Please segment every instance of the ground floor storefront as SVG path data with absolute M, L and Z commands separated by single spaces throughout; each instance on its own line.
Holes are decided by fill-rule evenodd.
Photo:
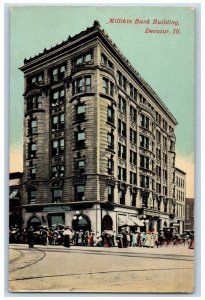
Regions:
M 31 226 L 36 229 L 40 226 L 50 227 L 58 225 L 67 226 L 71 227 L 75 231 L 92 231 L 97 236 L 101 235 L 103 231 L 112 231 L 115 236 L 123 229 L 129 232 L 148 232 L 146 231 L 154 232 L 158 232 L 165 227 L 170 227 L 171 221 L 168 214 L 164 214 L 148 209 L 143 210 L 135 208 L 117 205 L 113 203 L 102 202 L 102 203 L 87 202 L 75 203 L 42 204 L 31 206 L 23 206 L 23 227 L 27 228 Z

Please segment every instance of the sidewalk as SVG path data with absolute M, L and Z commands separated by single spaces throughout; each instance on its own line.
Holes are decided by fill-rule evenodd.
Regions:
M 64 249 L 71 250 L 76 250 L 76 252 L 84 251 L 103 252 L 111 252 L 123 253 L 123 254 L 127 253 L 134 254 L 134 253 L 139 254 L 148 254 L 171 255 L 194 256 L 194 249 L 190 249 L 189 250 L 188 245 L 184 246 L 163 246 L 158 248 L 156 247 L 152 248 L 144 247 L 130 247 L 126 248 L 110 247 L 102 247 L 80 246 L 72 246 L 72 244 L 70 248 L 67 248 L 62 245 L 35 245 L 34 248 L 38 248 L 44 250 L 60 250 Z M 9 248 L 10 248 L 12 259 L 18 256 L 19 256 L 19 252 L 13 249 L 28 249 L 28 245 L 26 244 L 10 244 Z

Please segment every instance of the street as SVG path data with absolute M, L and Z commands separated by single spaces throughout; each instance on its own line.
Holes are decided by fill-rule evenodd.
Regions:
M 23 244 L 11 244 L 9 252 L 9 290 L 14 292 L 18 291 L 36 292 L 34 291 L 47 292 L 133 292 L 138 293 L 147 292 L 174 293 L 192 292 L 194 287 L 194 250 L 190 249 L 186 246 L 165 246 L 157 248 L 134 247 L 124 248 L 116 248 L 71 246 L 71 248 L 66 248 L 62 246 L 56 246 L 52 245 L 44 246 L 37 245 L 33 248 L 29 249 L 27 245 Z

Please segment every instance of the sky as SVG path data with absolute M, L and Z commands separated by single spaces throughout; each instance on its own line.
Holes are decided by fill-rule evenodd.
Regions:
M 194 197 L 194 152 L 195 78 L 195 11 L 188 7 L 183 8 L 179 7 L 172 8 L 164 7 L 101 7 L 41 6 L 34 7 L 12 7 L 10 13 L 10 171 L 22 171 L 23 158 L 22 153 L 23 145 L 23 74 L 18 68 L 23 65 L 23 60 L 55 45 L 87 28 L 92 26 L 95 19 L 99 20 L 101 26 L 109 35 L 120 50 L 135 68 L 156 92 L 178 121 L 176 132 L 177 141 L 176 146 L 176 165 L 187 173 L 187 197 Z M 180 34 L 163 34 L 145 33 L 147 28 L 152 29 L 167 29 L 171 32 L 175 29 L 180 29 Z M 132 23 L 109 23 L 110 18 L 121 18 L 132 21 Z M 175 21 L 179 25 L 160 24 L 151 24 L 155 18 L 158 22 Z M 135 19 L 144 20 L 147 24 L 135 24 Z

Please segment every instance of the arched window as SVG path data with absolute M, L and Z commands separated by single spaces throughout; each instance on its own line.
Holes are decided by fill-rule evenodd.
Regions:
M 102 231 L 107 230 L 113 230 L 113 223 L 112 219 L 109 215 L 105 215 L 102 220 Z
M 35 216 L 33 217 L 32 217 L 28 220 L 27 225 L 28 228 L 31 226 L 36 230 L 39 225 L 40 227 L 41 223 L 41 222 L 39 218 Z

